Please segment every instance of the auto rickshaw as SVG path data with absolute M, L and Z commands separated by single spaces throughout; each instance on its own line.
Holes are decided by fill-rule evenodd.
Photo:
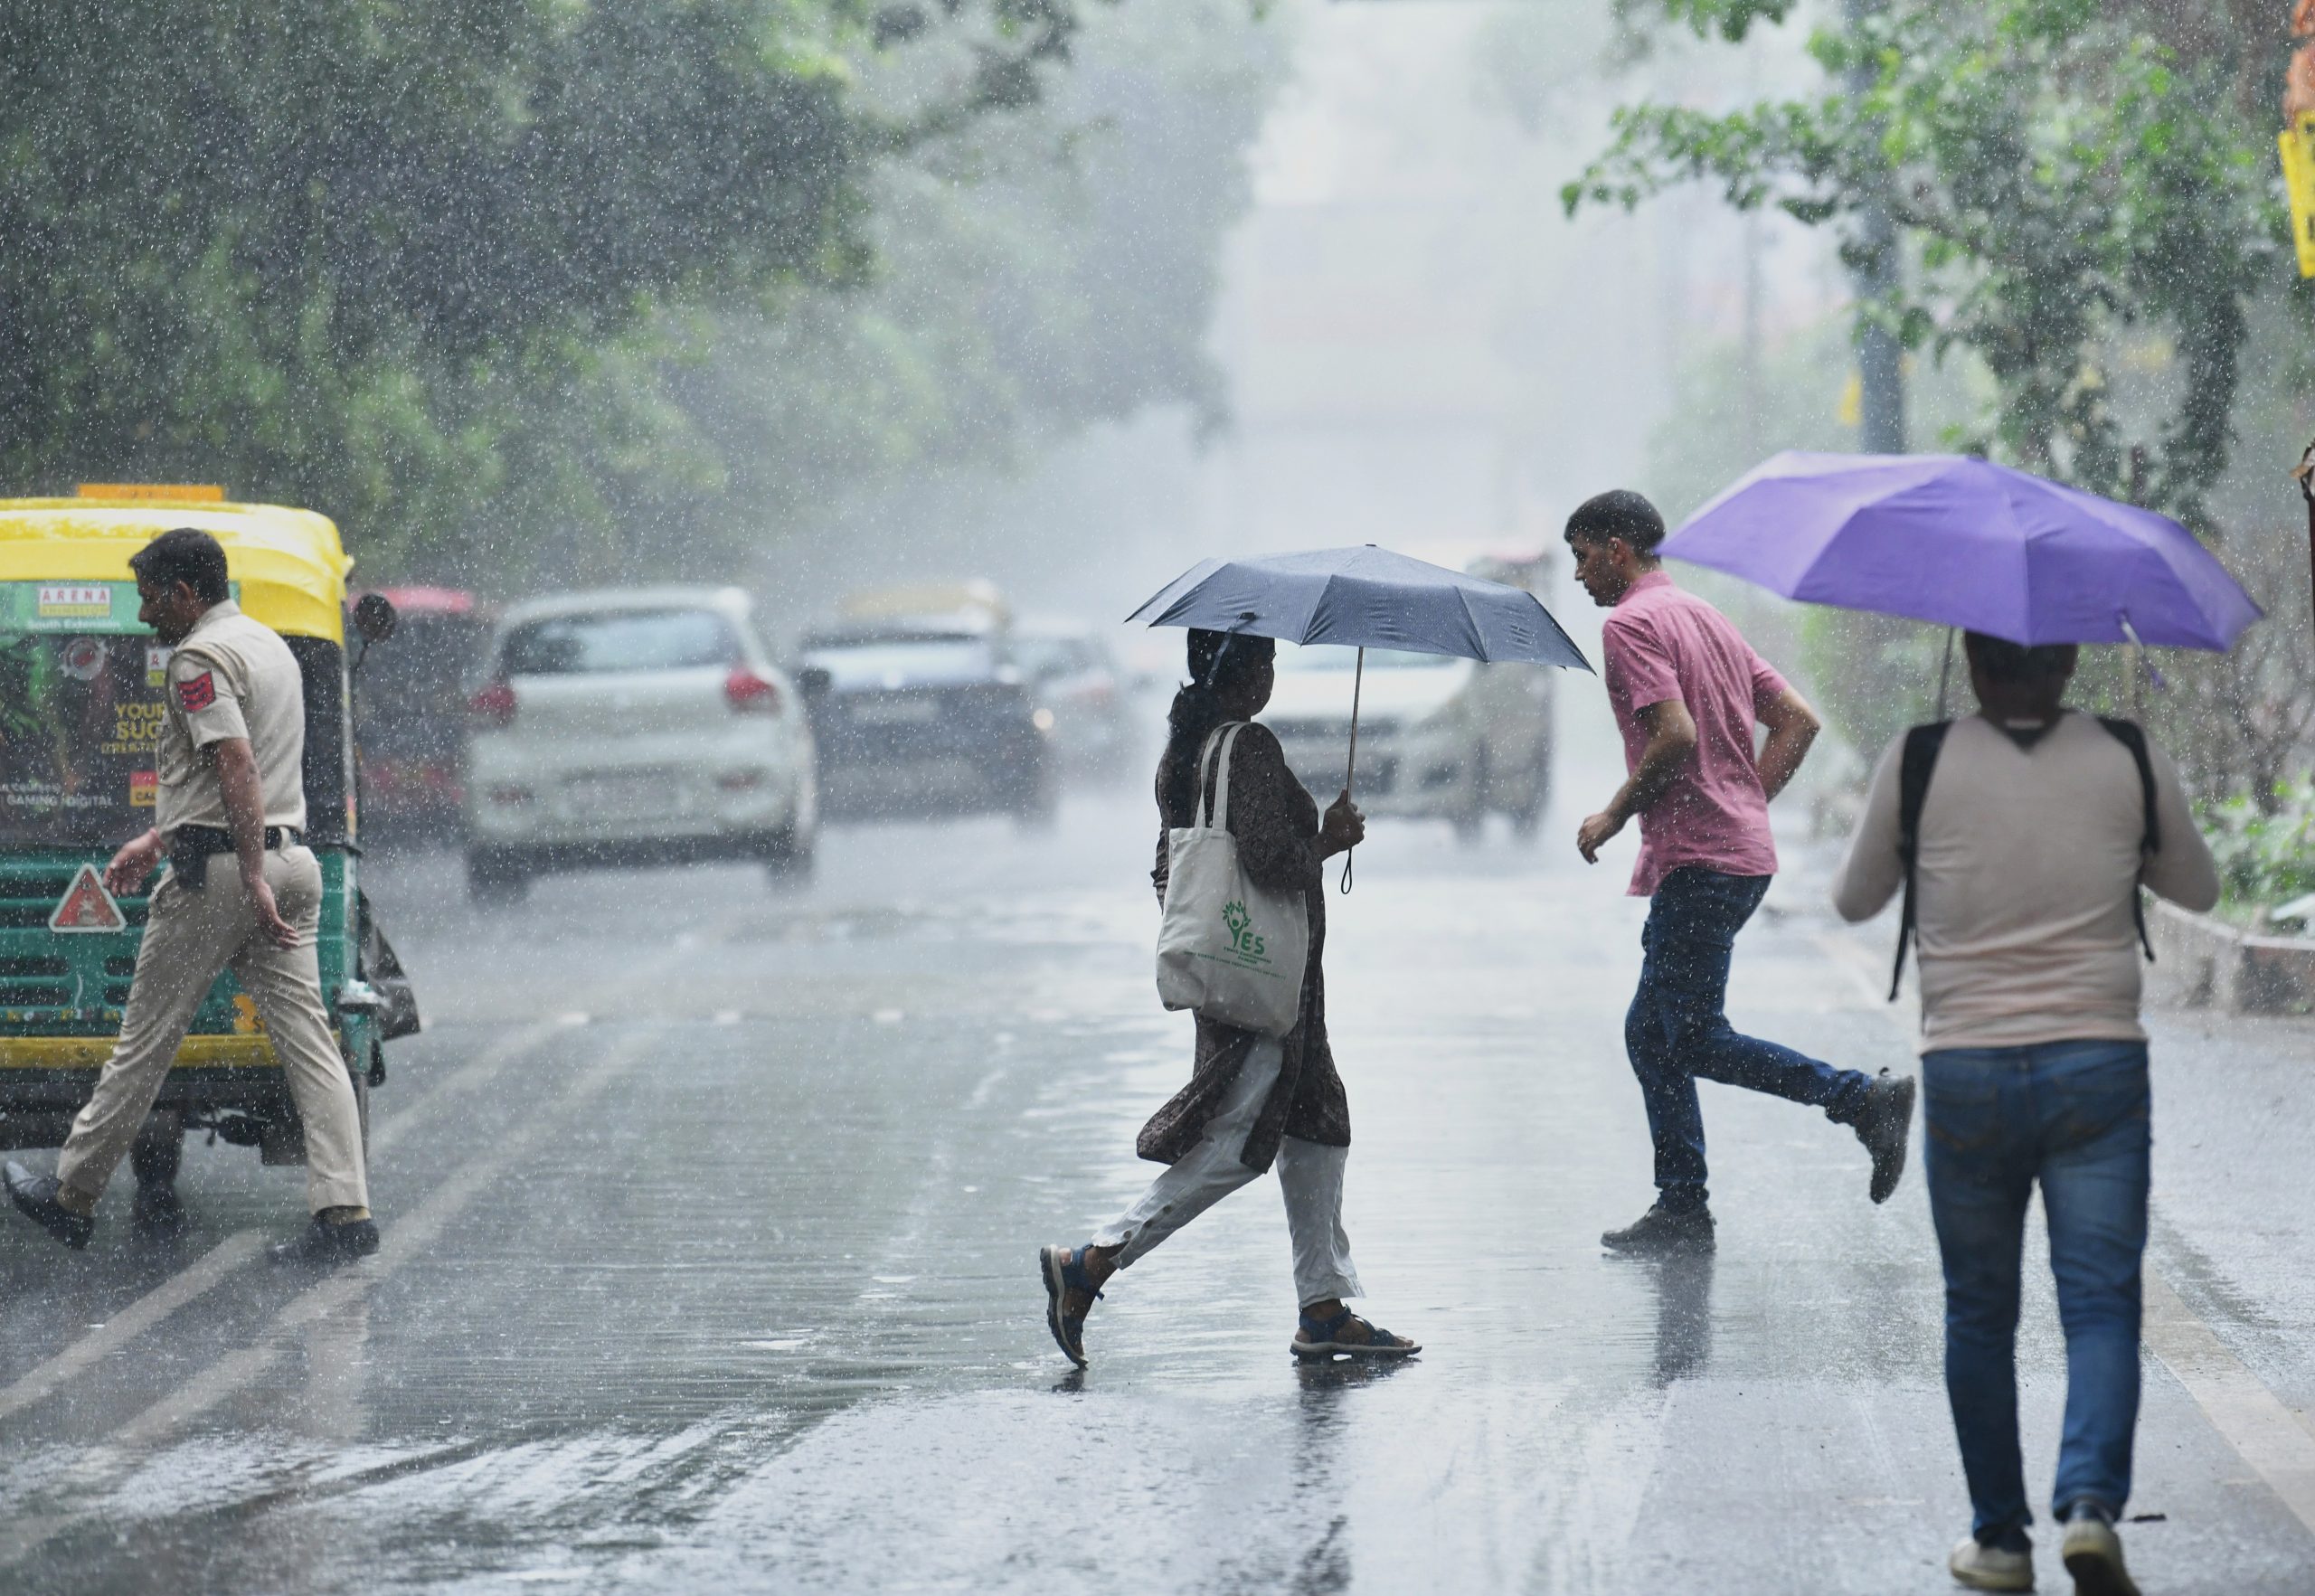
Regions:
M 345 586 L 351 563 L 332 522 L 310 510 L 226 502 L 220 487 L 85 486 L 77 498 L 0 500 L 0 1148 L 61 1147 L 118 1033 L 146 910 L 146 896 L 112 897 L 102 883 L 103 867 L 120 845 L 152 825 L 166 651 L 143 625 L 129 557 L 161 531 L 185 524 L 209 531 L 225 547 L 233 595 L 244 612 L 282 635 L 303 671 L 307 843 L 318 858 L 326 883 L 317 947 L 322 986 L 355 1092 L 366 1146 L 371 1090 L 385 1081 L 383 1043 L 419 1028 L 411 990 L 361 892 Z M 131 1155 L 140 1214 L 175 1181 L 184 1134 L 199 1129 L 258 1150 L 265 1165 L 302 1164 L 304 1135 L 279 1060 L 250 1001 L 227 971 L 202 1004 Z M 362 652 L 393 631 L 392 606 L 373 597 L 354 611 Z

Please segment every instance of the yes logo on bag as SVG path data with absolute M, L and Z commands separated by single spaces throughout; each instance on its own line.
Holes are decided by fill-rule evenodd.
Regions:
M 1240 961 L 1250 966 L 1266 965 L 1271 962 L 1266 954 L 1266 940 L 1254 932 L 1248 910 L 1243 902 L 1233 901 L 1224 905 L 1223 918 L 1230 937 L 1231 947 Z

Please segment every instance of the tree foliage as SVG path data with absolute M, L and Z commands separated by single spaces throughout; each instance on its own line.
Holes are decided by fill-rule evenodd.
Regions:
M 2208 532 L 2207 492 L 2225 468 L 2248 295 L 2282 242 L 2266 151 L 2246 137 L 2215 65 L 2192 65 L 2099 0 L 1902 0 L 1853 29 L 1819 31 L 1810 45 L 1829 82 L 1822 96 L 1720 113 L 1645 104 L 1619 113 L 1614 143 L 1563 195 L 1566 203 L 1634 203 L 1673 182 L 1709 178 L 1740 208 L 1774 204 L 1805 222 L 1849 229 L 1866 205 L 1885 205 L 1918 250 L 1918 271 L 1889 300 L 1859 309 L 1896 327 L 1909 347 L 1970 353 L 1993 376 L 1997 401 L 1975 434 L 1957 440 L 2102 492 L 2168 510 Z M 2116 401 L 2115 364 L 2131 356 L 2163 368 L 2142 415 Z
M 1073 0 L 962 0 L 874 8 L 863 0 L 404 0 L 392 6 L 329 0 L 119 0 L 103 6 L 7 0 L 0 8 L 0 472 L 13 484 L 58 486 L 78 477 L 218 478 L 243 492 L 325 506 L 389 553 L 420 544 L 494 490 L 585 496 L 600 458 L 665 431 L 664 398 L 636 373 L 669 342 L 669 308 L 862 280 L 870 270 L 867 185 L 881 162 L 1031 99 L 1078 28 Z M 900 105 L 872 103 L 858 92 L 859 61 L 934 37 L 963 51 L 961 68 Z

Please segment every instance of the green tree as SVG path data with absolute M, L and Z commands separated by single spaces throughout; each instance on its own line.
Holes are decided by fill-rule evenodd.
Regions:
M 246 493 L 323 505 L 392 561 L 470 517 L 484 495 L 577 503 L 600 483 L 594 458 L 666 431 L 657 395 L 632 374 L 666 338 L 668 307 L 863 279 L 869 266 L 867 184 L 883 161 L 1032 99 L 1079 25 L 1072 0 L 990 0 L 873 7 L 864 0 L 408 0 L 392 7 L 325 0 L 127 0 L 99 7 L 9 0 L 0 14 L 0 466 L 11 483 L 55 486 L 81 476 L 218 478 Z M 861 60 L 962 40 L 960 69 L 896 106 L 871 104 L 856 91 Z
M 1863 70 L 1872 87 L 1719 114 L 1649 104 L 1619 112 L 1614 143 L 1562 196 L 1571 210 L 1586 202 L 1633 204 L 1672 182 L 1707 177 L 1739 208 L 1774 204 L 1809 224 L 1851 224 L 1867 204 L 1885 204 L 1917 250 L 1917 268 L 1891 300 L 1859 308 L 1896 326 L 1909 347 L 1971 354 L 1993 377 L 1994 404 L 1975 432 L 1953 439 L 2093 489 L 2173 512 L 2202 532 L 2211 528 L 2206 496 L 2225 469 L 2249 296 L 2282 245 L 2268 154 L 2246 138 L 2214 65 L 2194 66 L 2100 0 L 1983 0 L 1959 5 L 1903 0 L 1855 28 L 1819 30 L 1810 49 L 1833 86 Z M 2118 399 L 2117 366 L 2149 340 L 2159 340 L 2164 380 Z M 1740 31 L 1764 7 L 1700 1 L 1683 9 Z
M 2244 791 L 2266 804 L 2309 734 L 2315 676 L 2304 643 L 2303 560 L 2281 559 L 2273 535 L 2229 537 L 2224 509 L 2250 503 L 2230 474 L 2254 315 L 2277 295 L 2286 236 L 2261 75 L 2281 61 L 2228 0 L 2223 13 L 2163 0 L 1892 0 L 1857 24 L 1818 30 L 1809 46 L 1828 81 L 1821 95 L 1719 112 L 1645 103 L 1619 112 L 1611 144 L 1563 194 L 1564 204 L 1635 204 L 1675 182 L 1712 181 L 1736 207 L 1776 206 L 1806 223 L 1837 228 L 1853 262 L 1861 212 L 1877 203 L 1895 216 L 1911 258 L 1904 283 L 1856 314 L 1898 330 L 1906 345 L 1984 373 L 1984 412 L 1946 432 L 1945 442 L 2169 513 L 2225 547 L 2239 576 L 2280 615 L 2225 658 L 2165 661 L 2173 690 L 2151 695 L 2119 653 L 2089 664 L 2084 686 L 2104 707 L 2142 711 L 2209 792 Z M 1932 691 L 1936 647 L 1896 622 L 1826 617 L 1810 630 L 1840 682 L 1834 706 L 1864 745 Z M 1784 9 L 1760 0 L 1631 0 L 1627 25 L 1644 35 L 1649 15 L 1734 39 Z M 2287 339 L 2307 344 L 2303 296 Z M 2291 364 L 2260 350 L 2258 370 Z

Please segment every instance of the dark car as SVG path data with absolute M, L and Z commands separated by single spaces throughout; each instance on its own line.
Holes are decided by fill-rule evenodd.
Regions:
M 1035 824 L 1052 817 L 1056 799 L 1054 761 L 1034 694 L 999 628 L 878 620 L 825 628 L 804 638 L 797 677 L 809 707 L 817 746 L 823 813 L 832 819 L 878 819 L 1000 811 Z
M 1044 728 L 1062 763 L 1073 773 L 1101 778 L 1115 777 L 1132 765 L 1136 750 L 1130 700 L 1126 683 L 1107 645 L 1091 627 L 1063 621 L 1025 621 L 1013 627 L 1008 637 L 1015 658 L 1035 695 Z
M 461 830 L 464 786 L 462 747 L 468 712 L 468 676 L 491 630 L 496 611 L 468 591 L 439 588 L 413 587 L 382 590 L 400 617 L 392 647 L 365 658 L 356 685 L 355 734 L 361 760 L 363 819 L 366 830 L 386 836 L 455 839 Z

